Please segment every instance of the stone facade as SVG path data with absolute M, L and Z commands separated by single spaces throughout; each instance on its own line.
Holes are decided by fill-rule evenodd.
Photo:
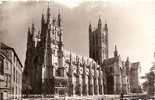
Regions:
M 23 67 L 14 49 L 2 43 L 0 43 L 0 100 L 7 99 L 11 99 L 15 98 L 16 99 L 20 99 L 21 97 L 22 83 L 21 79 L 22 81 L 22 67 Z
M 138 74 L 140 67 L 140 63 L 138 62 L 132 63 L 130 62 L 128 56 L 126 60 L 127 61 L 124 61 L 122 60 L 120 55 L 118 55 L 118 52 L 116 47 L 115 45 L 114 57 L 110 58 L 107 59 L 103 61 L 103 65 L 105 69 L 105 72 L 106 76 L 105 76 L 107 80 L 106 81 L 106 85 L 107 89 L 106 89 L 105 93 L 110 94 L 118 94 L 122 93 L 125 94 L 132 93 L 136 93 L 139 92 L 135 90 L 139 90 L 140 86 L 139 83 L 139 79 Z
M 82 57 L 71 53 L 69 55 L 70 57 L 67 56 L 67 52 L 65 61 L 66 63 L 65 67 L 68 69 L 65 69 L 69 71 L 67 71 L 69 86 L 68 84 L 69 95 L 78 95 L 80 96 L 85 95 L 83 96 L 90 95 L 102 95 L 103 93 L 104 88 L 103 87 L 103 75 L 100 67 L 95 61 L 90 58 L 86 57 Z
M 98 25 L 97 29 L 93 30 L 91 24 L 89 26 L 89 57 L 81 56 L 70 51 L 64 50 L 63 37 L 62 38 L 63 32 L 61 22 L 61 17 L 59 13 L 57 17 L 51 20 L 50 12 L 50 8 L 48 6 L 47 12 L 46 19 L 43 13 L 41 23 L 41 31 L 37 32 L 33 23 L 32 27 L 28 29 L 27 48 L 25 64 L 23 75 L 23 94 L 34 94 L 55 95 L 53 96 L 60 95 L 65 95 L 72 96 L 76 95 L 79 96 L 98 95 L 102 95 L 105 93 L 112 94 L 116 93 L 120 93 L 123 89 L 124 93 L 128 93 L 129 84 L 129 71 L 130 69 L 124 66 L 128 66 L 122 61 L 115 47 L 114 58 L 108 58 L 108 28 L 106 23 L 102 29 L 102 23 L 99 17 Z

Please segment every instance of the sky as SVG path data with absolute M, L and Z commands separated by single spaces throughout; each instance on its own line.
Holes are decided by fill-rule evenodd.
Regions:
M 155 50 L 155 41 L 154 37 L 155 23 L 155 2 L 152 0 L 141 0 L 143 1 L 138 0 L 134 1 L 124 0 L 114 0 L 116 1 L 110 0 L 50 0 L 49 4 L 51 8 L 51 14 L 52 18 L 57 17 L 58 11 L 60 11 L 62 17 L 64 34 L 63 33 L 64 44 L 64 48 L 85 56 L 89 56 L 88 51 L 89 47 L 88 42 L 88 26 L 90 22 L 93 27 L 97 27 L 97 22 L 100 15 L 103 23 L 107 22 L 109 31 L 109 57 L 113 57 L 114 46 L 116 43 L 119 54 L 124 61 L 128 55 L 131 62 L 135 62 L 139 61 L 141 64 L 141 75 L 149 71 L 152 66 L 153 58 L 153 54 Z M 37 30 L 39 31 L 41 16 L 42 13 L 46 14 L 46 10 L 49 2 L 31 2 L 27 0 L 22 0 L 25 2 L 17 2 L 14 0 L 11 0 L 16 2 L 1 2 L 0 7 L 0 41 L 1 41 L 15 48 L 22 62 L 24 65 L 26 49 L 27 32 L 27 28 L 32 25 L 32 21 L 36 26 Z

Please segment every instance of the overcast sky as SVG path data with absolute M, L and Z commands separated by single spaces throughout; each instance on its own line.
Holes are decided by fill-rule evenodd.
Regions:
M 141 61 L 142 73 L 148 72 L 150 67 L 152 66 L 153 57 L 153 53 L 155 50 L 155 41 L 154 37 L 155 37 L 154 33 L 155 27 L 155 14 L 154 10 L 155 2 L 151 1 L 142 1 L 130 2 L 126 0 L 118 0 L 118 2 L 112 2 L 112 0 L 101 1 L 93 0 L 54 0 L 50 2 L 51 12 L 51 17 L 56 17 L 59 9 L 62 15 L 63 25 L 64 29 L 64 33 L 63 38 L 64 36 L 65 49 L 70 49 L 75 52 L 82 55 L 88 56 L 88 26 L 90 22 L 93 24 L 93 27 L 96 27 L 99 16 L 101 17 L 104 25 L 106 19 L 108 25 L 109 31 L 109 54 L 111 58 L 113 56 L 114 46 L 116 44 L 120 55 L 121 55 L 122 59 L 126 59 L 128 55 L 131 62 Z M 11 2 L 9 3 L 1 3 L 0 8 L 0 40 L 9 45 L 15 48 L 23 64 L 24 64 L 26 49 L 27 30 L 28 26 L 30 26 L 33 21 L 39 31 L 40 24 L 41 14 L 46 12 L 47 7 L 48 3 L 46 2 L 16 2 Z

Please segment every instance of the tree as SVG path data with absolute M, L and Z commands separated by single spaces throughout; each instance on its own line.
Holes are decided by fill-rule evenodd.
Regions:
M 151 68 L 150 72 L 145 75 L 146 81 L 142 84 L 143 86 L 143 90 L 145 91 L 150 95 L 152 95 L 155 91 L 154 83 L 155 81 L 155 69 L 154 71 L 155 67 L 155 63 L 154 63 L 152 68 Z

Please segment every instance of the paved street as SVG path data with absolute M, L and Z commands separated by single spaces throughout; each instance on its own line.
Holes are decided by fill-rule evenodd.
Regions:
M 154 96 L 149 96 L 142 94 L 136 94 L 138 95 L 132 94 L 134 95 L 124 95 L 123 99 L 121 99 L 119 95 L 108 95 L 100 96 L 102 95 L 94 96 L 80 96 L 66 97 L 62 97 L 48 98 L 38 98 L 40 97 L 36 98 L 26 98 L 21 100 L 154 100 L 155 98 Z

